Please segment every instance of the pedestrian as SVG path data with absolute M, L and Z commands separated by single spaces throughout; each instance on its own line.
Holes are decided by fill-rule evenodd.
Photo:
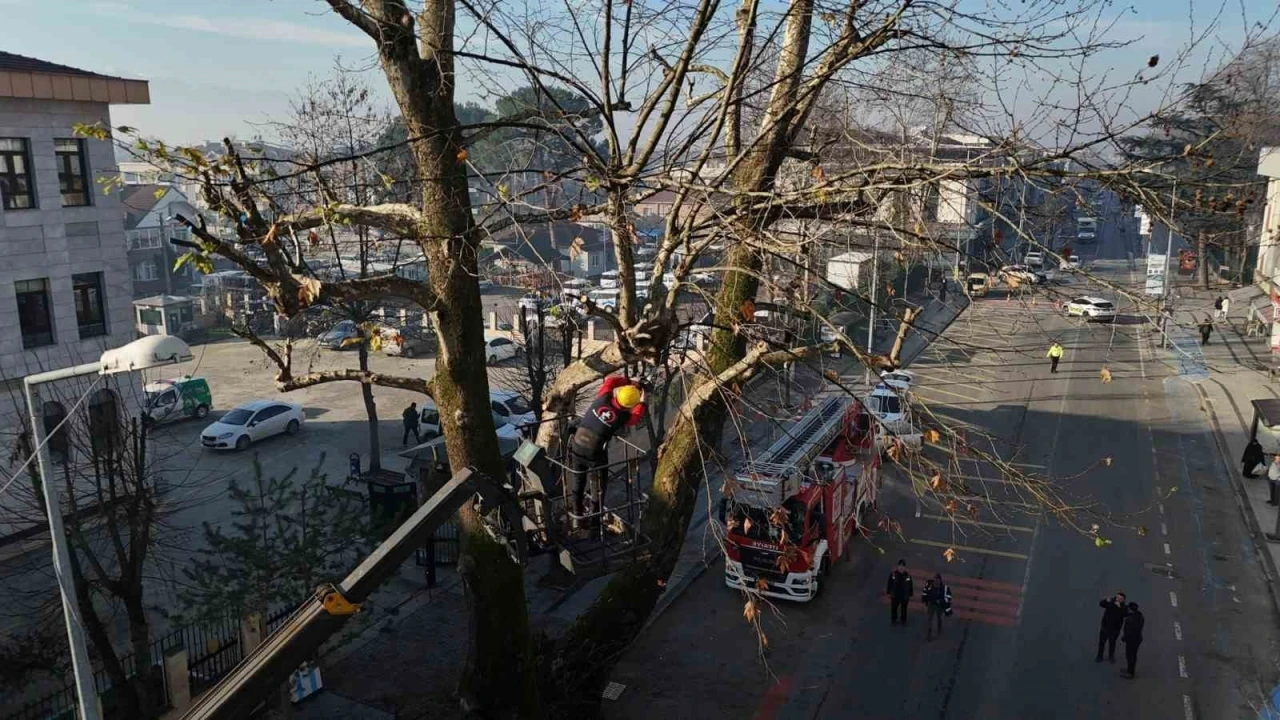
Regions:
M 1222 317 L 1224 316 L 1224 304 L 1225 298 L 1221 295 L 1215 299 L 1214 305 L 1215 313 L 1215 318 Z
M 1133 678 L 1135 673 L 1138 651 L 1143 639 L 1143 631 L 1145 623 L 1145 619 L 1139 608 L 1138 602 L 1128 604 L 1128 612 L 1124 620 L 1122 635 L 1122 639 L 1125 645 L 1125 652 L 1127 664 L 1127 671 L 1121 674 L 1127 678 Z
M 1207 317 L 1200 323 L 1199 328 L 1201 339 L 1201 345 L 1204 346 L 1209 344 L 1209 342 L 1213 327 L 1211 319 Z
M 1280 500 L 1280 453 L 1273 456 L 1272 462 L 1267 469 L 1267 475 L 1269 483 L 1269 500 L 1267 501 L 1269 505 L 1277 505 Z
M 593 515 L 603 509 L 603 497 L 608 476 L 608 443 L 619 430 L 637 425 L 645 415 L 644 393 L 637 383 L 624 376 L 615 375 L 606 378 L 592 403 L 583 414 L 569 444 L 568 464 L 574 480 L 574 515 L 586 516 L 585 493 L 591 471 L 595 469 L 600 485 L 593 494 Z M 575 528 L 580 521 L 574 520 Z
M 931 642 L 936 619 L 937 634 L 942 635 L 943 616 L 951 612 L 951 590 L 943 581 L 940 573 L 935 573 L 934 579 L 928 580 L 922 594 L 922 601 L 927 609 L 926 640 Z
M 1125 593 L 1119 592 L 1111 598 L 1101 600 L 1099 605 L 1104 611 L 1101 621 L 1095 662 L 1103 662 L 1104 645 L 1107 651 L 1110 662 L 1115 663 L 1115 655 L 1116 643 L 1120 636 L 1125 618 L 1128 613 Z
M 1055 340 L 1051 345 L 1046 356 L 1051 360 L 1051 373 L 1057 373 L 1059 364 L 1064 352 L 1063 346 Z
M 402 440 L 402 445 L 407 445 L 409 434 L 412 433 L 415 439 L 415 443 L 421 443 L 421 439 L 419 431 L 420 416 L 415 403 L 410 404 L 402 413 L 403 424 L 404 428 Z
M 1230 306 L 1230 298 L 1223 296 L 1220 311 L 1220 316 L 1225 322 L 1228 318 Z
M 886 593 L 891 599 L 891 624 L 897 625 L 901 615 L 901 624 L 905 626 L 907 622 L 907 607 L 910 599 L 913 595 L 913 581 L 907 569 L 905 559 L 900 559 L 888 579 Z
M 946 302 L 947 288 L 947 279 L 944 277 L 940 280 L 939 297 L 940 302 L 944 303 Z
M 1265 454 L 1259 442 L 1255 436 L 1249 442 L 1246 447 L 1242 456 L 1242 473 L 1245 478 L 1255 478 L 1260 468 L 1266 461 Z

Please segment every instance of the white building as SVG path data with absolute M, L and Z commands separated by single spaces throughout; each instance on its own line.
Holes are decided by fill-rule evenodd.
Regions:
M 1261 150 L 1258 168 L 1258 173 L 1268 178 L 1263 218 L 1259 242 L 1258 260 L 1255 279 L 1260 282 L 1272 281 L 1280 290 L 1280 147 L 1266 147 Z
M 117 171 L 111 141 L 77 136 L 76 125 L 110 124 L 110 104 L 148 104 L 149 92 L 147 82 L 110 77 L 0 51 L 0 256 L 0 380 L 5 386 L 0 398 L 0 451 L 7 457 L 15 430 L 22 427 L 21 378 L 32 373 L 96 360 L 105 349 L 122 345 L 135 337 L 132 319 L 132 286 L 124 235 L 124 212 L 115 191 L 107 192 L 95 179 Z M 71 410 L 79 394 L 51 388 L 45 397 L 46 426 Z M 83 407 L 100 418 L 106 404 L 120 398 L 102 382 Z M 0 516 L 0 535 L 6 521 Z

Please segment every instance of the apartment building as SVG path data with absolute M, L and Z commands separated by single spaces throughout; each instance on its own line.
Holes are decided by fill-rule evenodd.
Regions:
M 95 180 L 117 171 L 111 142 L 77 135 L 77 125 L 110 124 L 110 105 L 149 103 L 149 85 L 144 81 L 112 77 L 0 51 L 0 256 L 0 383 L 0 439 L 6 442 L 14 428 L 23 426 L 20 378 L 32 373 L 96 360 L 103 351 L 135 338 L 132 319 L 132 285 L 124 235 L 124 214 L 118 195 Z M 45 397 L 46 425 L 63 417 L 74 405 Z M 86 403 L 91 410 L 119 400 L 103 384 Z

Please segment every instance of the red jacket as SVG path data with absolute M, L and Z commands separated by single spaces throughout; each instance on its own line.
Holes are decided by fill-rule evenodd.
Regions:
M 618 388 L 631 383 L 629 378 L 619 375 L 613 375 L 605 378 L 600 389 L 596 394 L 596 398 L 600 398 L 606 395 L 612 396 L 613 391 Z M 645 415 L 645 404 L 643 400 L 629 410 L 619 407 L 611 398 L 610 402 L 614 409 L 621 413 L 629 413 L 630 416 L 624 427 L 632 427 L 638 424 Z

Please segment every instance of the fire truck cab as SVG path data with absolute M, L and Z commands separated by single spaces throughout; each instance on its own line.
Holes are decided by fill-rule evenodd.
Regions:
M 824 397 L 781 438 L 767 449 L 742 466 L 728 482 L 726 496 L 721 505 L 721 520 L 725 527 L 725 577 L 728 587 L 753 590 L 767 596 L 804 602 L 816 596 L 832 565 L 850 552 L 853 535 L 861 526 L 864 510 L 874 506 L 879 486 L 879 456 L 875 449 L 874 421 L 858 401 L 844 396 Z

